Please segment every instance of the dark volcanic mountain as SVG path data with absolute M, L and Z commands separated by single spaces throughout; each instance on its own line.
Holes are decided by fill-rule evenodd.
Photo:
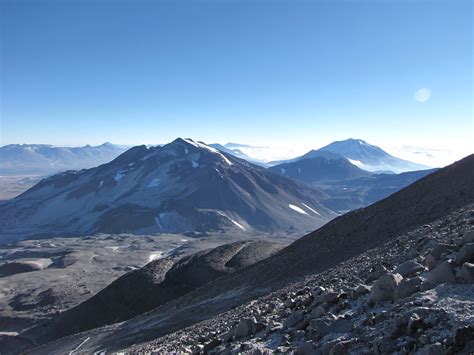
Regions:
M 128 232 L 139 233 L 179 232 L 195 231 L 202 232 L 232 228 L 241 231 L 299 231 L 312 229 L 323 224 L 335 216 L 333 212 L 322 206 L 319 201 L 327 197 L 322 191 L 308 187 L 226 154 L 204 144 L 187 139 L 178 139 L 162 147 L 152 147 L 138 146 L 130 149 L 111 162 L 92 169 L 77 171 L 68 171 L 45 179 L 15 199 L 0 204 L 0 231 L 3 241 L 21 236 L 44 233 L 79 234 L 99 232 L 118 233 Z
M 34 350 L 35 354 L 62 353 L 81 345 L 81 352 L 92 352 L 104 349 L 110 351 L 122 349 L 134 345 L 134 351 L 150 350 L 147 346 L 138 345 L 218 315 L 230 317 L 231 313 L 223 313 L 247 302 L 245 307 L 239 307 L 240 314 L 251 314 L 253 318 L 240 319 L 234 312 L 231 324 L 222 322 L 216 316 L 212 323 L 223 327 L 213 328 L 224 338 L 231 327 L 230 342 L 233 334 L 255 335 L 256 318 L 279 308 L 279 314 L 288 319 L 284 329 L 290 328 L 306 317 L 307 312 L 296 312 L 296 307 L 306 307 L 313 304 L 317 296 L 323 293 L 322 304 L 328 307 L 318 310 L 328 316 L 326 324 L 324 319 L 311 325 L 315 330 L 326 329 L 331 333 L 350 332 L 354 326 L 351 321 L 350 329 L 344 330 L 352 315 L 336 317 L 333 313 L 327 313 L 330 306 L 334 304 L 333 312 L 339 313 L 347 308 L 345 301 L 350 299 L 349 295 L 315 290 L 311 298 L 297 297 L 308 292 L 293 293 L 284 299 L 279 299 L 277 304 L 266 303 L 263 296 L 310 275 L 326 277 L 324 273 L 345 263 L 345 268 L 332 277 L 337 279 L 339 284 L 350 277 L 353 284 L 362 278 L 369 280 L 370 274 L 371 260 L 386 254 L 391 248 L 415 244 L 420 241 L 430 250 L 437 244 L 423 236 L 430 233 L 432 226 L 428 224 L 450 215 L 452 225 L 464 232 L 472 221 L 472 205 L 474 201 L 474 187 L 472 183 L 474 167 L 474 154 L 418 181 L 388 198 L 363 209 L 351 212 L 337 218 L 266 259 L 244 268 L 227 276 L 216 279 L 182 297 L 164 304 L 151 311 L 127 321 L 61 339 Z M 372 305 L 368 302 L 354 306 L 363 312 L 359 327 L 367 328 L 385 319 L 383 314 L 372 323 L 364 308 Z M 385 260 L 381 259 L 375 265 L 381 270 L 376 279 L 388 272 L 386 266 L 394 266 L 389 254 Z M 472 260 L 472 243 L 468 245 L 462 256 L 456 255 L 457 260 Z M 283 327 L 270 321 L 268 329 L 276 332 Z M 405 258 L 417 258 L 417 252 L 408 248 Z M 452 247 L 440 245 L 437 252 L 438 257 Z M 359 269 L 353 271 L 347 268 L 351 260 L 358 263 Z M 456 233 L 456 239 L 463 235 L 448 228 L 443 233 Z M 460 297 L 462 303 L 470 293 L 468 288 Z M 451 260 L 446 260 L 443 271 L 452 267 Z M 257 298 L 261 307 L 256 309 L 251 301 Z M 401 326 L 405 329 L 414 322 L 407 320 Z M 394 285 L 403 280 L 403 276 L 397 276 Z M 436 292 L 426 295 L 436 301 Z M 165 345 L 162 340 L 149 346 Z M 422 312 L 424 308 L 418 306 L 416 312 Z M 421 314 L 429 318 L 429 311 Z M 204 337 L 202 342 L 213 339 Z M 399 304 L 408 307 L 409 302 Z M 439 226 L 447 225 L 441 220 Z M 373 248 L 377 253 L 370 255 Z M 333 324 L 339 328 L 330 329 Z M 400 336 L 393 332 L 392 336 Z M 342 320 L 335 324 L 336 319 Z
M 322 157 L 317 157 L 315 158 L 307 158 L 296 161 L 295 162 L 285 163 L 270 167 L 269 170 L 287 177 L 309 183 L 332 181 L 338 181 L 358 178 L 371 176 L 372 174 L 359 168 L 351 163 L 346 159 L 342 158 L 338 159 L 329 159 Z
M 343 158 L 347 159 L 353 164 L 364 170 L 372 172 L 389 172 L 398 173 L 410 171 L 427 169 L 429 167 L 395 157 L 378 147 L 359 139 L 350 139 L 334 142 L 317 150 L 313 150 L 299 157 L 289 160 L 269 163 L 272 165 L 276 165 L 287 162 L 293 162 L 310 158 L 323 157 L 329 159 L 338 159 Z

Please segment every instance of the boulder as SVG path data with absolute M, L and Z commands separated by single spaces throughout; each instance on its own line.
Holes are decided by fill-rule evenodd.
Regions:
M 257 323 L 255 319 L 256 318 L 242 318 L 234 330 L 234 336 L 237 338 L 242 338 L 247 337 L 256 333 L 257 329 Z
M 404 298 L 408 297 L 417 292 L 420 290 L 420 286 L 422 282 L 422 278 L 420 277 L 414 277 L 416 278 L 402 280 L 395 290 L 395 300 L 403 299 Z
M 420 264 L 415 261 L 411 260 L 408 260 L 398 266 L 393 272 L 401 275 L 404 277 L 406 277 L 418 272 L 426 269 Z
M 462 266 L 461 273 L 461 275 L 464 280 L 465 281 L 469 283 L 474 283 L 474 264 L 472 263 L 465 262 Z
M 325 314 L 326 313 L 326 309 L 321 305 L 316 306 L 318 307 L 313 308 L 311 312 L 311 316 L 314 318 L 318 318 Z
M 370 296 L 372 301 L 376 303 L 383 301 L 393 301 L 394 299 L 395 291 L 397 287 L 404 278 L 399 274 L 385 274 L 378 279 L 375 283 L 371 290 Z
M 443 254 L 447 253 L 453 250 L 454 248 L 454 246 L 450 244 L 444 243 L 436 243 L 429 253 L 431 255 L 437 260 L 440 260 Z
M 453 272 L 454 268 L 453 262 L 449 260 L 443 262 L 435 268 L 429 272 L 428 276 L 428 280 L 430 284 L 435 285 L 446 283 L 455 282 L 455 277 Z
M 317 286 L 313 289 L 313 293 L 316 295 L 320 295 L 326 291 L 327 290 L 323 287 L 321 286 Z
M 465 262 L 474 262 L 474 243 L 467 243 L 460 249 L 456 255 L 455 260 L 457 264 L 461 265 Z
M 295 353 L 297 355 L 310 355 L 315 354 L 315 351 L 316 349 L 313 343 L 309 341 L 304 341 L 297 349 Z
M 462 245 L 470 243 L 474 243 L 474 230 L 472 230 L 467 232 L 462 236 L 461 243 Z
M 417 313 L 413 313 L 409 318 L 407 328 L 408 333 L 412 333 L 416 332 L 417 329 L 422 327 L 423 324 L 423 320 L 422 319 Z
M 442 255 L 451 251 L 454 249 L 454 246 L 450 244 L 442 243 L 436 243 L 426 257 L 425 261 L 425 265 L 430 269 L 434 268 L 442 258 Z
M 304 318 L 303 312 L 301 311 L 297 311 L 290 314 L 290 315 L 283 324 L 283 328 L 286 329 L 293 327 L 303 320 Z
M 371 289 L 370 287 L 362 284 L 359 284 L 355 290 L 355 293 L 359 295 L 361 295 L 369 293 Z
M 470 342 L 474 341 L 474 325 L 460 327 L 454 330 L 454 344 L 455 350 L 463 350 Z
M 324 336 L 331 333 L 346 333 L 352 331 L 354 322 L 352 320 L 340 318 L 336 319 L 334 315 L 330 314 L 320 319 L 313 319 L 311 322 L 311 329 L 313 333 L 318 336 Z
M 423 355 L 445 355 L 446 353 L 442 344 L 438 342 L 433 344 L 432 344 L 425 347 L 420 350 L 420 354 Z

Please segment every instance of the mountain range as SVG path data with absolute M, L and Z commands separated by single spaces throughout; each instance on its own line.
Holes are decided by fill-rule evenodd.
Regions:
M 98 146 L 92 146 L 88 145 L 81 147 L 59 147 L 43 144 L 11 144 L 0 147 L 0 175 L 49 175 L 68 170 L 76 170 L 90 168 L 109 162 L 125 151 L 128 147 L 115 145 L 110 143 L 105 143 Z
M 323 206 L 322 201 L 328 197 L 323 191 L 276 174 L 199 142 L 188 139 L 177 139 L 167 145 L 154 147 L 138 146 L 130 149 L 110 162 L 94 168 L 77 171 L 67 171 L 42 180 L 32 188 L 14 199 L 0 204 L 0 230 L 3 240 L 41 233 L 81 234 L 98 232 L 117 233 L 157 233 L 170 232 L 174 233 L 197 232 L 231 229 L 239 232 L 262 231 L 266 232 L 285 231 L 307 231 L 322 225 L 338 214 Z

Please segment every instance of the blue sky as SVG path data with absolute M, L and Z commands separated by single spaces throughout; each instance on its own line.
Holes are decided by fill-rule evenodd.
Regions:
M 209 142 L 235 141 L 259 145 L 319 146 L 334 140 L 352 137 L 365 139 L 374 144 L 421 146 L 435 148 L 445 145 L 461 145 L 470 150 L 473 137 L 472 99 L 473 71 L 472 64 L 473 10 L 471 1 L 418 1 L 414 0 L 346 1 L 139 1 L 48 1 L 2 0 L 1 5 L 2 67 L 1 143 L 48 143 L 60 145 L 96 144 L 107 141 L 123 144 L 158 143 L 169 141 L 178 136 L 191 137 Z

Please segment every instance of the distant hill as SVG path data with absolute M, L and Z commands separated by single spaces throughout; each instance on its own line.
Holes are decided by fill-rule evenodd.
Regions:
M 58 147 L 50 145 L 40 144 L 13 144 L 0 147 L 0 175 L 49 175 L 68 170 L 77 170 L 91 168 L 109 162 L 125 151 L 127 147 L 115 145 L 110 143 L 105 143 L 98 146 L 92 146 L 88 145 L 81 147 Z
M 353 164 L 364 170 L 372 172 L 389 172 L 398 173 L 410 171 L 429 169 L 429 167 L 398 158 L 391 155 L 378 147 L 359 139 L 350 139 L 334 142 L 317 150 L 313 150 L 299 157 L 289 160 L 269 162 L 272 166 L 284 163 L 293 162 L 304 159 L 311 158 L 322 157 L 330 159 L 335 159 L 346 158 Z

